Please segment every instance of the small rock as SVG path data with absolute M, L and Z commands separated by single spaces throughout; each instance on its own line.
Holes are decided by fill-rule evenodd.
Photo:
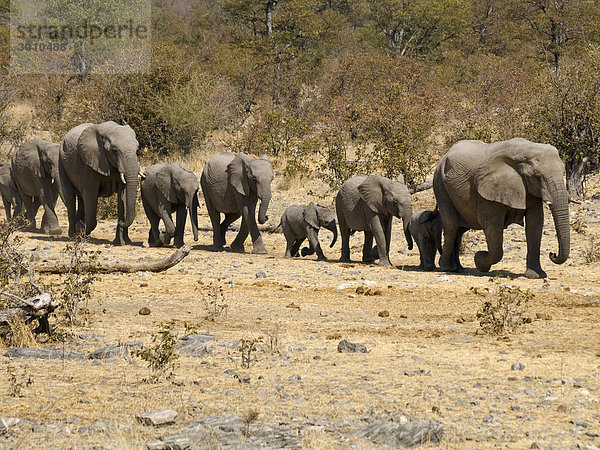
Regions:
M 250 375 L 248 374 L 234 374 L 234 378 L 235 378 L 241 383 L 250 383 L 251 379 Z
M 564 405 L 559 405 L 557 408 L 557 412 L 561 412 L 563 413 L 567 412 L 567 407 Z
M 161 426 L 170 424 L 174 423 L 178 415 L 176 411 L 170 410 L 164 410 L 162 411 L 148 412 L 136 415 L 136 419 L 141 423 L 148 426 Z
M 0 418 L 0 432 L 3 432 L 16 425 L 20 423 L 20 419 L 16 418 Z
M 545 313 L 536 313 L 536 318 L 540 320 L 552 320 L 552 316 L 549 315 Z
M 111 359 L 117 357 L 127 359 L 130 357 L 129 350 L 131 348 L 142 348 L 142 342 L 131 342 L 127 343 L 109 346 L 101 348 L 92 352 L 88 356 L 88 358 L 93 359 Z
M 416 421 L 401 424 L 391 421 L 379 420 L 356 431 L 355 435 L 360 438 L 367 438 L 379 445 L 395 448 L 435 443 L 439 443 L 443 437 L 444 431 L 442 425 L 432 421 L 428 423 Z
M 289 381 L 301 381 L 301 376 L 297 375 L 293 375 L 288 378 Z
M 150 315 L 151 313 L 150 309 L 147 307 L 142 307 L 139 311 L 139 315 Z
M 177 345 L 177 349 L 180 354 L 184 356 L 188 356 L 199 357 L 204 356 L 210 353 L 210 351 L 207 347 L 206 343 L 214 340 L 213 336 L 202 334 L 196 334 L 183 337 Z
M 367 349 L 365 345 L 364 344 L 356 343 L 349 342 L 349 341 L 345 339 L 341 341 L 340 341 L 338 345 L 338 352 L 342 353 L 343 352 L 355 352 L 366 353 Z
M 261 270 L 261 271 L 256 272 L 255 277 L 259 279 L 266 279 L 267 277 L 266 273 L 265 272 Z
M 11 358 L 27 358 L 50 359 L 84 360 L 85 356 L 78 353 L 54 349 L 23 348 L 10 348 L 4 355 Z
M 524 370 L 525 366 L 523 363 L 515 363 L 511 366 L 511 370 L 517 371 L 518 370 Z
M 383 310 L 378 313 L 379 318 L 380 317 L 389 317 L 390 315 L 389 311 L 387 310 Z

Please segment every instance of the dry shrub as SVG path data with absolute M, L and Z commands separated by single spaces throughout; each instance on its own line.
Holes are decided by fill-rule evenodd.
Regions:
M 588 244 L 583 250 L 583 256 L 586 263 L 589 264 L 600 262 L 600 243 L 595 237 L 591 237 L 588 242 Z
M 485 334 L 497 335 L 515 331 L 525 322 L 524 315 L 528 308 L 530 301 L 534 298 L 534 294 L 528 290 L 523 290 L 518 287 L 515 287 L 499 284 L 498 280 L 490 279 L 490 282 L 494 283 L 494 287 L 491 291 L 492 298 L 484 300 L 483 304 L 477 313 L 477 317 L 480 321 L 481 332 Z M 472 287 L 469 289 L 477 295 L 487 296 L 488 292 L 484 293 L 480 292 L 478 288 Z

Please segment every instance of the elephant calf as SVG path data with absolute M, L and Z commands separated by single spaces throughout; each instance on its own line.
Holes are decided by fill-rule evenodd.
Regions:
M 143 206 L 151 226 L 149 233 L 148 242 L 151 247 L 168 245 L 174 236 L 174 245 L 179 248 L 185 244 L 183 238 L 186 219 L 186 208 L 189 212 L 194 239 L 198 241 L 198 196 L 199 182 L 195 174 L 183 164 L 177 162 L 169 164 L 160 162 L 151 166 L 146 170 L 141 185 L 141 194 Z M 162 235 L 159 231 L 159 223 L 161 219 L 167 231 Z M 171 215 L 176 210 L 176 224 L 174 224 Z
M 311 255 L 316 252 L 318 261 L 326 259 L 321 248 L 318 238 L 318 232 L 321 227 L 328 229 L 333 233 L 333 239 L 330 247 L 333 247 L 337 239 L 337 228 L 335 216 L 333 212 L 327 208 L 312 202 L 306 206 L 294 205 L 287 208 L 282 215 L 280 224 L 287 242 L 285 257 L 290 258 L 294 256 L 298 256 L 298 250 L 307 237 L 311 246 L 303 248 L 301 252 L 302 256 Z
M 12 176 L 11 163 L 9 162 L 0 168 L 0 194 L 1 194 L 5 210 L 7 220 L 11 220 L 11 218 L 19 215 L 21 211 L 21 202 L 17 187 Z
M 431 271 L 435 269 L 435 260 L 436 252 L 442 253 L 442 220 L 439 211 L 420 210 L 415 212 L 409 222 L 408 229 L 413 238 L 416 242 L 420 255 L 420 263 L 419 268 L 427 271 Z

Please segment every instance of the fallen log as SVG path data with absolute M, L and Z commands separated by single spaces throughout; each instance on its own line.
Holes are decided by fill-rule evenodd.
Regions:
M 94 268 L 101 273 L 111 273 L 116 272 L 131 273 L 143 271 L 152 272 L 162 272 L 176 265 L 180 262 L 191 252 L 191 246 L 183 246 L 175 251 L 173 254 L 158 261 L 137 263 L 121 261 L 96 262 Z M 72 269 L 67 262 L 61 261 L 46 261 L 32 264 L 32 269 L 35 272 L 52 273 L 56 274 L 67 273 Z
M 409 188 L 409 192 L 412 194 L 433 188 L 433 181 L 427 181 L 423 183 L 422 183 L 411 188 Z
M 52 297 L 49 293 L 43 292 L 33 297 L 27 299 L 23 299 L 7 292 L 0 292 L 0 295 L 7 297 L 17 303 L 15 306 L 0 311 L 0 336 L 5 336 L 10 330 L 11 321 L 17 318 L 26 323 L 30 323 L 37 318 L 39 325 L 36 331 L 49 333 L 48 315 L 54 311 L 58 306 L 58 301 Z

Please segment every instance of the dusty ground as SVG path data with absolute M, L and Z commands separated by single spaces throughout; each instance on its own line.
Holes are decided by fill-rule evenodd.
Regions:
M 317 262 L 311 258 L 284 260 L 284 237 L 277 233 L 263 236 L 270 255 L 215 253 L 208 251 L 212 235 L 205 231 L 189 256 L 179 265 L 162 274 L 104 274 L 95 285 L 83 326 L 66 329 L 73 334 L 64 344 L 52 343 L 42 345 L 86 354 L 105 345 L 136 341 L 151 345 L 151 337 L 166 321 L 175 321 L 175 332 L 184 335 L 184 322 L 216 339 L 206 344 L 210 353 L 199 357 L 179 357 L 173 378 L 149 384 L 150 371 L 140 358 L 78 361 L 1 358 L 0 417 L 18 417 L 22 422 L 0 436 L 0 448 L 55 447 L 141 448 L 148 441 L 179 430 L 193 418 L 223 414 L 247 415 L 252 409 L 259 413 L 252 430 L 267 424 L 283 424 L 300 436 L 303 447 L 322 448 L 377 445 L 369 440 L 356 438 L 355 431 L 375 420 L 403 417 L 441 423 L 444 429 L 443 447 L 471 448 L 475 447 L 548 448 L 600 446 L 600 264 L 584 261 L 584 250 L 590 249 L 590 236 L 600 233 L 600 202 L 592 201 L 573 206 L 574 215 L 588 222 L 587 234 L 572 233 L 572 258 L 563 266 L 552 265 L 546 254 L 556 250 L 556 238 L 549 213 L 542 245 L 542 265 L 548 273 L 548 280 L 529 280 L 519 276 L 524 270 L 524 229 L 512 225 L 505 233 L 505 257 L 489 275 L 474 271 L 473 253 L 484 246 L 481 233 L 469 232 L 462 261 L 468 271 L 458 274 L 417 272 L 418 250 L 407 251 L 399 223 L 395 223 L 391 270 L 358 263 Z M 533 320 L 514 333 L 499 338 L 480 334 L 476 314 L 484 299 L 469 288 L 491 286 L 490 276 L 498 276 L 499 283 L 530 289 L 535 295 L 526 314 Z M 105 220 L 93 234 L 88 249 L 101 250 L 101 258 L 131 260 L 161 258 L 174 250 L 142 248 L 147 235 L 147 220 L 139 215 L 130 233 L 135 246 L 116 248 L 107 244 L 113 238 L 114 220 Z M 324 192 L 318 183 L 308 184 L 291 196 L 289 191 L 276 191 L 269 216 L 275 225 L 285 206 L 314 199 L 330 206 L 331 200 L 318 198 L 314 192 Z M 23 232 L 28 250 L 41 259 L 59 256 L 67 240 Z M 176 423 L 163 428 L 147 427 L 136 422 L 135 414 L 173 408 L 179 415 Z M 205 300 L 210 284 L 218 280 L 224 288 L 226 312 L 208 322 Z M 263 339 L 249 368 L 241 368 L 240 339 Z M 368 353 L 337 353 L 337 344 L 343 339 L 367 345 Z M 322 232 L 323 251 L 333 259 L 339 258 L 340 244 L 329 250 L 330 233 Z M 414 209 L 434 204 L 431 191 L 416 195 Z M 362 236 L 358 232 L 352 239 L 354 261 L 359 261 Z M 377 290 L 379 295 L 355 294 L 358 285 Z M 242 383 L 233 374 L 250 375 L 250 383 Z M 513 363 L 523 363 L 524 371 L 510 370 Z M 16 396 L 10 376 L 22 386 Z M 137 312 L 147 306 L 152 314 L 145 316 Z M 210 223 L 202 208 L 201 225 Z M 63 228 L 66 224 L 64 208 L 60 207 Z M 60 281 L 58 275 L 47 278 L 48 283 Z M 204 442 L 207 447 L 223 444 Z M 387 309 L 389 317 L 378 315 Z

